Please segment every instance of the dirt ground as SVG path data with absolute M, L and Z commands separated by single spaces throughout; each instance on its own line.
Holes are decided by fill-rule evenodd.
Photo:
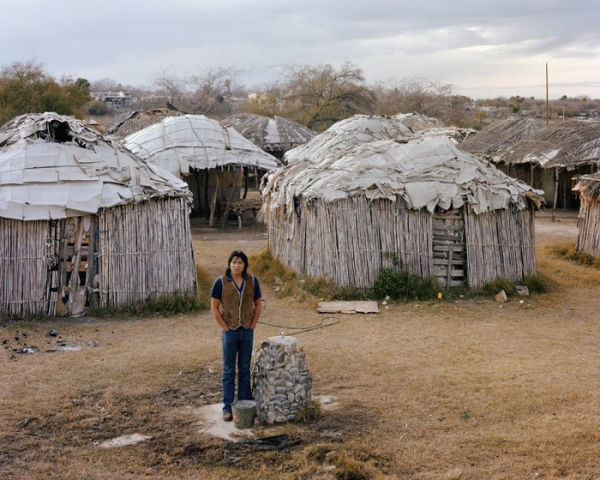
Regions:
M 488 299 L 393 304 L 376 315 L 339 315 L 325 317 L 316 313 L 315 300 L 303 303 L 275 297 L 271 285 L 262 285 L 267 304 L 263 319 L 294 335 L 294 327 L 334 324 L 297 335 L 304 344 L 315 394 L 335 395 L 341 407 L 308 424 L 296 424 L 277 446 L 248 442 L 235 444 L 202 435 L 192 410 L 220 401 L 220 332 L 209 312 L 165 318 L 89 318 L 0 323 L 0 478 L 78 478 L 319 479 L 399 478 L 404 479 L 599 479 L 600 471 L 600 271 L 553 257 L 547 247 L 577 238 L 576 217 L 560 215 L 555 223 L 545 214 L 536 218 L 537 268 L 557 283 L 553 293 L 512 300 L 502 305 Z M 218 276 L 232 248 L 256 253 L 267 245 L 263 227 L 256 225 L 241 230 L 211 230 L 193 221 L 196 262 Z M 135 446 L 102 449 L 101 442 L 135 432 L 153 437 Z M 256 341 L 278 333 L 280 328 L 262 324 L 257 328 Z M 79 351 L 59 351 L 60 341 L 83 348 Z M 33 354 L 14 353 L 16 349 L 37 346 Z M 51 329 L 57 330 L 59 337 L 47 336 Z

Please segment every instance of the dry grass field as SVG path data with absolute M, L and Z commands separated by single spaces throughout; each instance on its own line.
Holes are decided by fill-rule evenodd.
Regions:
M 220 331 L 208 312 L 165 318 L 90 318 L 0 323 L 0 463 L 0 478 L 121 479 L 384 479 L 600 479 L 600 271 L 551 256 L 549 246 L 576 238 L 574 218 L 553 223 L 547 218 L 537 218 L 537 255 L 539 271 L 557 282 L 554 292 L 499 304 L 489 299 L 394 304 L 377 316 L 336 315 L 337 324 L 297 335 L 304 342 L 315 394 L 335 395 L 340 405 L 317 420 L 290 428 L 288 441 L 280 451 L 246 443 L 234 444 L 201 435 L 191 409 L 220 401 Z M 237 247 L 251 253 L 262 250 L 267 242 L 259 227 L 222 233 L 194 227 L 196 261 L 216 276 L 223 270 L 228 253 Z M 321 322 L 313 300 L 303 303 L 274 296 L 272 286 L 262 285 L 267 302 L 264 321 L 289 326 L 312 326 Z M 135 446 L 107 449 L 98 447 L 103 440 L 136 432 L 153 437 Z M 57 339 L 85 347 L 80 352 L 55 351 Z M 256 340 L 279 333 L 277 328 L 259 324 Z M 26 345 L 38 346 L 37 353 L 22 356 L 11 351 Z M 50 329 L 57 329 L 61 339 L 46 336 Z

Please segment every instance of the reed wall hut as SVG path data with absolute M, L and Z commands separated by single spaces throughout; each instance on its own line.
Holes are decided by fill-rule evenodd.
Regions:
M 159 122 L 126 137 L 123 141 L 125 147 L 149 163 L 165 169 L 175 175 L 185 179 L 194 197 L 194 209 L 196 213 L 204 213 L 209 219 L 209 224 L 213 224 L 218 208 L 222 205 L 225 211 L 223 218 L 227 217 L 229 203 L 245 198 L 253 182 L 258 189 L 259 178 L 265 173 L 281 165 L 280 161 L 245 138 L 232 127 L 224 128 L 216 121 L 201 115 L 186 115 L 178 117 L 168 117 Z
M 581 176 L 575 185 L 574 190 L 579 193 L 581 200 L 579 219 L 579 232 L 576 246 L 577 250 L 591 255 L 595 257 L 600 257 L 600 173 L 597 173 L 589 175 Z
M 361 121 L 359 117 L 333 125 L 330 129 L 307 144 L 287 153 L 288 165 L 270 174 L 262 192 L 264 197 L 263 217 L 268 223 L 269 247 L 274 255 L 303 275 L 311 277 L 329 277 L 339 285 L 367 288 L 372 286 L 380 271 L 397 263 L 404 269 L 428 277 L 434 276 L 444 285 L 452 287 L 465 285 L 475 288 L 498 277 L 518 280 L 535 271 L 534 246 L 534 210 L 539 204 L 542 193 L 502 173 L 491 164 L 458 150 L 450 140 L 441 136 L 384 139 L 362 142 L 355 141 Z M 379 117 L 379 132 L 391 131 L 388 119 Z M 369 132 L 378 118 L 362 117 Z
M 196 279 L 188 214 L 192 197 L 184 182 L 144 162 L 74 118 L 50 113 L 25 115 L 15 118 L 0 129 L 0 317 L 28 315 L 79 315 L 89 306 L 103 308 L 121 306 L 163 294 L 194 292 Z
M 504 172 L 533 186 L 544 190 L 546 203 L 556 208 L 579 208 L 579 198 L 573 190 L 574 178 L 600 170 L 600 122 L 569 121 L 565 123 L 556 123 L 537 131 L 534 135 L 518 142 L 496 159 L 498 165 Z
M 184 115 L 184 113 L 179 111 L 167 108 L 154 108 L 145 111 L 139 110 L 133 111 L 122 120 L 110 127 L 107 131 L 107 133 L 121 139 L 158 122 L 168 117 L 175 117 Z
M 300 124 L 291 120 L 278 116 L 270 117 L 254 114 L 239 113 L 225 118 L 220 123 L 225 127 L 232 127 L 246 138 L 259 147 L 279 159 L 282 159 L 285 152 L 301 145 L 312 139 L 317 133 Z

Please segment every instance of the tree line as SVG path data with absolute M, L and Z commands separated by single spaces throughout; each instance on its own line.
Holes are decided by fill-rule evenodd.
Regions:
M 31 62 L 16 62 L 0 70 L 0 124 L 21 113 L 51 111 L 78 116 L 114 116 L 118 114 L 103 103 L 92 99 L 91 92 L 127 90 L 135 101 L 129 108 L 142 109 L 167 106 L 188 113 L 201 114 L 218 119 L 234 113 L 253 113 L 269 116 L 279 115 L 296 121 L 316 131 L 321 131 L 338 121 L 358 113 L 390 115 L 401 112 L 418 112 L 438 118 L 449 125 L 480 128 L 496 118 L 516 114 L 543 117 L 545 113 L 545 102 L 539 99 L 518 96 L 476 100 L 455 93 L 451 85 L 437 84 L 422 78 L 415 78 L 367 84 L 362 69 L 348 62 L 337 68 L 330 65 L 291 65 L 284 68 L 277 82 L 250 90 L 239 82 L 240 72 L 233 68 L 214 68 L 190 77 L 180 77 L 166 71 L 155 77 L 152 88 L 137 88 L 122 85 L 115 80 L 106 78 L 91 82 L 86 79 L 65 77 L 57 80 L 45 73 L 41 65 Z M 559 100 L 550 101 L 550 114 L 553 118 L 574 116 L 600 111 L 600 101 L 585 97 L 571 98 L 564 96 Z

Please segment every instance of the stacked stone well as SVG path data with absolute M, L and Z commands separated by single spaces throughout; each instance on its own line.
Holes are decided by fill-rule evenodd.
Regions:
M 254 397 L 257 402 L 257 416 L 260 421 L 270 424 L 297 420 L 300 409 L 312 399 L 311 392 L 312 380 L 306 365 L 305 355 L 303 347 L 296 338 L 289 336 L 270 337 L 262 343 L 257 355 L 254 370 Z

